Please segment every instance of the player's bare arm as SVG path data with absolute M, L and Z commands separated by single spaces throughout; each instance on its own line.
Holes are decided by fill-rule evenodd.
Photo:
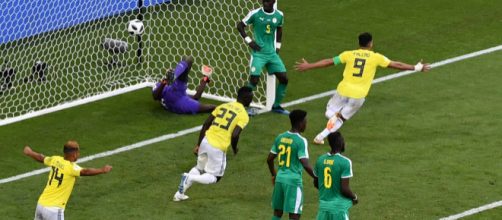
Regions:
M 200 145 L 205 136 L 206 131 L 208 130 L 212 123 L 215 118 L 212 114 L 206 119 L 206 120 L 203 125 L 200 132 L 198 141 L 196 146 L 195 147 L 194 152 L 195 154 L 198 150 L 198 148 Z
M 282 45 L 282 35 L 283 31 L 282 27 L 277 27 L 276 32 L 276 53 L 279 53 L 280 49 Z
M 412 65 L 397 61 L 391 61 L 388 67 L 401 70 L 412 70 L 424 72 L 430 70 L 430 64 L 427 63 L 423 64 L 422 61 L 418 62 L 416 65 Z
M 91 176 L 108 173 L 109 172 L 112 170 L 112 166 L 108 165 L 106 165 L 101 168 L 85 168 L 80 171 L 80 175 L 83 176 Z
M 316 177 L 310 164 L 309 165 L 309 160 L 307 158 L 304 158 L 300 159 L 300 160 L 305 170 L 312 178 L 316 179 L 318 177 Z
M 242 131 L 242 128 L 238 126 L 236 126 L 233 131 L 232 134 L 231 141 L 231 145 L 235 156 L 238 152 L 238 148 L 237 146 L 241 131 Z
M 27 146 L 25 146 L 23 152 L 26 155 L 41 163 L 43 163 L 45 158 L 46 157 L 42 154 L 36 152 L 31 149 L 31 147 Z
M 349 182 L 350 178 L 341 178 L 341 191 L 344 196 L 352 200 L 353 204 L 357 204 L 358 203 L 358 199 L 356 194 L 352 192 L 351 188 L 350 190 Z
M 277 174 L 275 169 L 274 162 L 274 161 L 277 156 L 276 154 L 270 153 L 269 154 L 267 158 L 267 161 L 268 167 L 272 177 L 272 184 L 275 184 L 275 178 Z
M 260 51 L 261 49 L 261 47 L 253 40 L 247 34 L 245 30 L 246 25 L 244 22 L 240 21 L 237 25 L 237 29 L 242 37 L 246 43 L 251 48 L 255 51 Z
M 314 63 L 310 63 L 306 60 L 303 57 L 301 60 L 296 62 L 295 69 L 296 70 L 301 72 L 313 69 L 319 68 L 323 68 L 328 67 L 334 65 L 333 59 L 323 59 L 318 61 Z

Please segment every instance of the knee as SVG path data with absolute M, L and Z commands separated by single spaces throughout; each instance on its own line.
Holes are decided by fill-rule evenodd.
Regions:
M 288 81 L 288 77 L 284 74 L 283 76 L 279 77 L 278 76 L 278 80 L 280 84 L 284 84 L 287 85 L 289 80 Z

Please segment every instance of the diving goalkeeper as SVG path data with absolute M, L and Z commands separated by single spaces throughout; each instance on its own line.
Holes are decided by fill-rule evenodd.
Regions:
M 157 83 L 152 92 L 154 100 L 158 100 L 165 109 L 178 114 L 191 114 L 211 112 L 215 109 L 216 106 L 211 104 L 203 104 L 199 102 L 199 100 L 206 86 L 210 82 L 210 78 L 212 71 L 203 72 L 204 76 L 201 80 L 199 85 L 196 89 L 195 95 L 191 96 L 186 93 L 188 79 L 189 79 L 188 75 L 191 69 L 193 62 L 193 58 L 189 56 L 186 56 L 179 62 L 174 70 L 170 69 L 167 72 L 167 76 L 159 82 Z

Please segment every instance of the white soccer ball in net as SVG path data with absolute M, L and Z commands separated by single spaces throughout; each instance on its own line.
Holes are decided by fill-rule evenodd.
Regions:
M 141 35 L 144 31 L 144 25 L 142 21 L 138 19 L 135 19 L 128 22 L 128 24 L 127 29 L 130 34 L 137 35 Z

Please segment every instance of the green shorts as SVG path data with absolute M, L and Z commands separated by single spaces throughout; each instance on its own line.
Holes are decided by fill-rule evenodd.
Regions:
M 349 220 L 348 210 L 331 211 L 323 210 L 319 210 L 317 216 L 317 220 Z
M 303 186 L 298 186 L 290 185 L 278 182 L 276 182 L 274 188 L 272 199 L 272 208 L 275 210 L 281 210 L 288 213 L 297 214 L 301 214 L 303 206 Z
M 266 54 L 254 53 L 251 55 L 250 66 L 250 74 L 253 76 L 260 76 L 264 66 L 269 74 L 286 72 L 286 69 L 284 64 L 281 59 L 277 53 L 270 54 Z

